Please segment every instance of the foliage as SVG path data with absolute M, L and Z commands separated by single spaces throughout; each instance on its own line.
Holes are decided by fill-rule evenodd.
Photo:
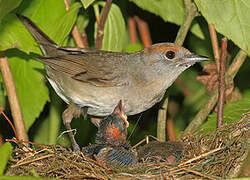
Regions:
M 209 24 L 214 24 L 216 30 L 222 34 L 230 39 L 237 45 L 242 49 L 246 50 L 249 56 L 250 54 L 250 48 L 249 50 L 250 42 L 250 37 L 249 33 L 250 29 L 249 25 L 250 19 L 250 3 L 249 1 L 239 0 L 241 1 L 233 0 L 229 1 L 213 0 L 195 0 L 196 3 L 203 16 L 204 16 Z
M 70 0 L 70 9 L 67 11 L 63 0 L 58 1 L 52 0 L 31 0 L 27 1 L 17 0 L 0 0 L 0 51 L 3 51 L 8 58 L 14 79 L 21 107 L 26 128 L 32 141 L 48 144 L 58 143 L 57 138 L 64 129 L 61 125 L 61 114 L 66 105 L 54 93 L 46 79 L 43 64 L 33 59 L 29 53 L 41 54 L 40 49 L 30 34 L 16 17 L 16 13 L 27 16 L 33 21 L 52 39 L 61 46 L 76 46 L 71 34 L 72 29 L 75 23 L 81 35 L 85 29 L 90 48 L 94 48 L 97 31 L 97 21 L 95 16 L 102 13 L 105 2 L 96 0 Z M 152 41 L 155 43 L 159 41 L 163 42 L 174 37 L 185 18 L 185 9 L 183 0 L 131 0 L 127 1 L 113 1 L 104 28 L 104 36 L 101 50 L 133 52 L 143 49 L 142 42 L 138 35 L 136 44 L 132 44 L 129 39 L 129 28 L 127 24 L 128 17 L 136 15 L 145 18 L 151 30 Z M 228 54 L 232 60 L 239 49 L 244 49 L 250 56 L 250 25 L 250 1 L 242 0 L 223 1 L 219 0 L 194 0 L 200 14 L 193 22 L 188 33 L 184 46 L 198 54 L 213 57 L 208 27 L 212 23 L 220 34 L 218 37 L 225 36 L 230 39 Z M 176 131 L 179 132 L 185 128 L 209 97 L 204 86 L 195 79 L 204 64 L 193 66 L 179 77 L 182 84 L 175 84 L 167 90 L 171 100 L 177 104 L 176 111 L 173 115 Z M 235 82 L 242 93 L 244 98 L 240 101 L 228 104 L 225 109 L 224 117 L 226 122 L 232 122 L 240 119 L 241 114 L 249 111 L 250 95 L 249 91 L 250 87 L 248 80 L 250 64 L 248 59 L 238 74 Z M 129 132 L 133 133 L 130 140 L 134 143 L 139 141 L 147 134 L 155 134 L 158 105 L 141 115 L 131 117 Z M 78 129 L 76 136 L 78 142 L 86 145 L 94 138 L 96 129 L 88 120 L 82 119 L 72 121 L 72 127 Z M 11 118 L 7 96 L 2 77 L 0 76 L 0 107 L 6 107 L 8 115 Z M 0 150 L 0 172 L 4 171 L 7 160 L 3 162 L 1 158 L 8 159 L 11 151 L 10 145 L 6 143 Z M 202 128 L 213 131 L 215 127 L 216 114 L 211 114 Z M 59 143 L 68 146 L 67 135 L 59 139 Z M 0 177 L 0 179 L 11 179 L 16 177 Z M 130 9 L 136 9 L 134 14 Z M 7 137 L 11 134 L 2 134 Z M 160 33 L 163 28 L 165 33 Z M 139 118 L 139 125 L 136 124 Z
M 104 34 L 102 46 L 102 50 L 116 51 L 118 52 L 123 50 L 124 48 L 124 41 L 126 36 L 125 35 L 126 29 L 124 19 L 121 12 L 120 8 L 115 4 L 112 4 L 110 8 L 109 14 L 106 21 L 104 29 Z M 103 2 L 99 2 L 98 4 L 103 7 L 104 7 L 105 3 Z M 97 33 L 97 28 L 95 28 L 95 36 Z M 113 43 L 115 42 L 120 42 L 118 43 Z M 97 24 L 94 26 L 97 27 Z
M 250 103 L 250 91 L 246 91 L 244 94 L 244 98 L 238 101 L 233 102 L 226 104 L 224 111 L 224 116 L 223 114 L 224 120 L 224 124 L 228 124 L 233 123 L 240 119 L 243 114 L 249 111 Z M 207 122 L 202 125 L 201 128 L 205 132 L 209 132 L 213 133 L 216 128 L 216 113 L 212 113 L 214 114 L 209 115 Z
M 8 143 L 10 142 L 6 143 L 2 146 L 0 148 L 0 163 L 1 161 L 0 166 L 0 175 L 2 175 L 5 169 L 5 167 L 7 163 L 12 151 L 12 147 L 10 143 Z
M 184 7 L 183 0 L 174 0 L 176 1 L 168 0 L 157 0 L 159 1 L 151 0 L 129 0 L 133 2 L 143 9 L 160 16 L 164 21 L 174 23 L 178 25 L 180 25 L 183 23 L 184 19 Z M 199 24 L 195 21 L 190 29 L 195 35 L 202 39 L 204 39 L 204 37 L 203 33 L 200 28 Z

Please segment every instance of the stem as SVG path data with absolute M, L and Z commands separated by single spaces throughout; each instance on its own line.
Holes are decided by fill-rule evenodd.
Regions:
M 168 97 L 167 100 L 164 101 L 161 107 L 158 112 L 157 125 L 157 139 L 162 142 L 166 141 L 166 123 L 167 113 L 168 101 Z
M 136 44 L 137 42 L 137 38 L 136 27 L 135 18 L 133 17 L 129 17 L 128 20 L 128 24 L 130 39 L 131 44 Z
M 76 43 L 77 47 L 83 48 L 85 47 L 79 32 L 76 25 L 75 24 L 72 30 L 72 35 L 75 42 Z M 68 11 L 70 7 L 68 0 L 64 0 L 65 6 L 66 6 L 66 10 Z
M 84 44 L 81 36 L 78 30 L 76 25 L 75 24 L 72 30 L 72 35 L 76 44 L 77 47 L 83 48 L 87 48 Z
M 12 116 L 14 121 L 15 127 L 19 140 L 29 141 L 28 140 L 28 136 L 26 132 L 25 125 L 24 123 L 21 109 L 17 94 L 16 89 L 11 71 L 9 66 L 8 59 L 4 54 L 4 52 L 0 52 L 0 67 L 2 75 L 6 88 L 10 105 L 11 111 Z
M 244 50 L 240 50 L 234 59 L 234 60 L 228 70 L 228 73 L 232 79 L 235 77 L 240 68 L 244 62 L 247 56 L 247 54 Z
M 53 91 L 51 91 L 51 96 L 50 94 L 51 100 L 49 114 L 48 120 L 49 122 L 48 132 L 49 134 L 48 140 L 48 144 L 56 144 L 56 142 L 58 135 L 61 122 L 61 117 L 57 115 L 61 113 L 59 111 L 61 103 L 56 97 L 57 96 L 55 92 Z
M 93 6 L 96 19 L 97 24 L 101 23 L 100 22 L 100 16 L 98 4 L 94 4 Z
M 218 89 L 216 89 L 210 97 L 206 104 L 205 104 L 197 114 L 195 117 L 184 131 L 184 135 L 188 133 L 191 133 L 195 131 L 205 120 L 216 104 L 216 103 L 218 99 Z M 237 73 L 241 66 L 244 62 L 247 56 L 247 54 L 245 51 L 241 50 L 240 50 L 234 59 L 227 72 L 226 71 L 226 86 L 228 81 L 227 80 L 229 79 L 233 79 Z
M 84 27 L 81 37 L 84 45 L 84 48 L 89 48 L 87 35 Z
M 223 112 L 224 108 L 225 94 L 225 63 L 226 59 L 227 45 L 227 39 L 225 38 L 222 39 L 221 48 L 220 64 L 219 73 L 219 90 L 218 95 L 219 93 L 218 104 L 217 121 L 217 128 L 220 128 L 222 126 L 223 122 Z
M 211 40 L 213 51 L 216 64 L 217 70 L 217 72 L 219 72 L 219 68 L 220 64 L 219 61 L 219 50 L 217 36 L 216 31 L 213 25 L 211 24 L 209 24 L 209 29 Z
M 104 34 L 104 25 L 108 14 L 112 3 L 112 0 L 107 0 L 105 5 L 103 9 L 103 12 L 101 17 L 100 22 L 98 25 L 97 35 L 95 47 L 96 49 L 100 49 L 102 47 L 102 43 Z
M 198 15 L 197 8 L 195 4 L 190 1 L 192 0 L 184 0 L 185 10 L 185 16 L 183 24 L 181 25 L 176 37 L 175 42 L 175 44 L 180 45 L 182 45 L 183 44 L 187 34 L 190 28 L 190 26 L 194 18 Z
M 175 141 L 176 139 L 175 131 L 174 127 L 174 123 L 173 120 L 175 120 L 171 117 L 168 117 L 166 121 L 167 134 L 169 142 L 170 141 Z
M 135 15 L 135 20 L 138 26 L 139 31 L 140 33 L 140 35 L 144 48 L 152 45 L 152 40 L 151 40 L 149 28 L 147 22 L 136 16 Z

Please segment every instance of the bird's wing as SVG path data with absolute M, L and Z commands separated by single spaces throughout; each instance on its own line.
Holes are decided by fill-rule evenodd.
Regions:
M 96 86 L 107 87 L 116 86 L 120 86 L 124 85 L 128 83 L 128 77 L 127 72 L 126 59 L 122 58 L 126 53 L 117 53 L 100 51 L 84 52 L 71 51 L 68 53 L 63 54 L 65 55 L 54 57 L 39 57 L 38 59 L 47 65 L 55 70 L 63 73 L 71 77 L 72 79 L 77 80 L 83 83 L 89 83 Z

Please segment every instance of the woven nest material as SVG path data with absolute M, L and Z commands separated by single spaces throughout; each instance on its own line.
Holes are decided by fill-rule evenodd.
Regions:
M 189 134 L 181 139 L 185 150 L 181 160 L 174 165 L 168 164 L 167 162 L 147 163 L 139 163 L 135 166 L 123 167 L 107 167 L 100 162 L 81 156 L 77 155 L 70 150 L 59 146 L 42 146 L 30 148 L 25 148 L 20 144 L 14 151 L 7 170 L 6 175 L 13 175 L 49 177 L 53 177 L 63 179 L 212 179 L 231 178 L 239 176 L 240 172 L 245 171 L 245 175 L 249 176 L 249 168 L 246 172 L 247 165 L 244 165 L 248 155 L 250 138 L 250 114 L 248 113 L 238 122 L 223 126 L 211 135 L 198 133 L 194 135 Z

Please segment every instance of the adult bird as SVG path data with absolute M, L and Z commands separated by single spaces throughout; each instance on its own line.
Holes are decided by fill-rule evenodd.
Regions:
M 74 138 L 70 124 L 73 117 L 78 117 L 82 112 L 95 116 L 106 116 L 112 113 L 119 100 L 123 100 L 125 107 L 125 114 L 130 115 L 139 113 L 148 109 L 158 102 L 162 99 L 166 90 L 182 72 L 197 62 L 207 60 L 208 58 L 196 55 L 192 53 L 188 50 L 182 47 L 172 43 L 161 43 L 150 46 L 141 51 L 133 53 L 117 52 L 112 52 L 70 47 L 63 47 L 59 46 L 37 27 L 31 20 L 24 16 L 18 15 L 20 20 L 32 35 L 40 47 L 44 56 L 35 58 L 45 64 L 47 78 L 51 85 L 59 96 L 68 104 L 68 108 L 64 111 L 62 117 L 72 143 L 74 151 L 79 152 L 80 149 Z

